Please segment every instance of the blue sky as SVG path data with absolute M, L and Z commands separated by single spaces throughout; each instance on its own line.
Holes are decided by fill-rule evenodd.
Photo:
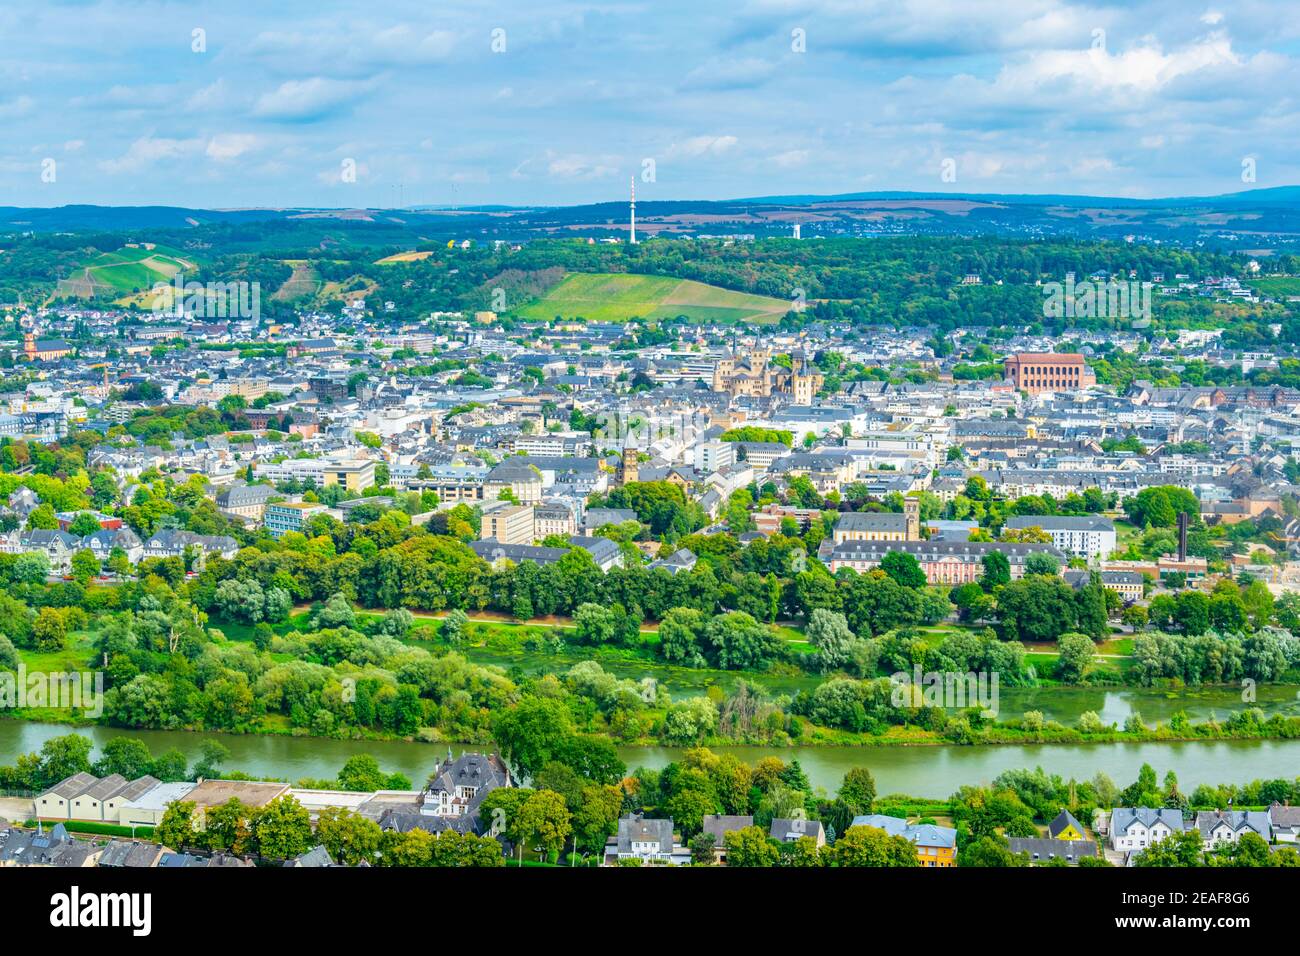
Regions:
M 653 165 L 653 181 L 638 180 L 639 199 L 675 199 L 884 190 L 1075 193 L 1141 197 L 1221 193 L 1300 182 L 1300 23 L 1293 4 L 1265 1 L 1074 3 L 1051 0 L 750 0 L 582 3 L 552 0 L 164 2 L 157 0 L 6 0 L 0 20 L 0 205 L 54 206 L 68 203 L 342 207 L 434 203 L 563 204 L 624 198 L 629 177 Z M 1253 160 L 1256 181 L 1242 182 L 1243 160 Z

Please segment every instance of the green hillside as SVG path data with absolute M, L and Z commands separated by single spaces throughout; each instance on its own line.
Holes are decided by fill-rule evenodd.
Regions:
M 636 317 L 648 320 L 659 320 L 684 315 L 696 322 L 777 322 L 790 308 L 790 303 L 784 300 L 725 289 L 694 281 L 667 277 L 612 273 L 580 274 L 570 274 L 539 298 L 511 311 L 513 315 L 530 320 L 548 320 L 557 316 L 595 321 L 621 321 Z
M 194 263 L 173 249 L 148 243 L 123 247 L 113 252 L 100 253 L 78 267 L 68 278 L 60 280 L 56 295 L 86 298 L 98 296 L 125 297 L 148 292 L 157 282 L 169 283 L 177 273 L 194 269 Z

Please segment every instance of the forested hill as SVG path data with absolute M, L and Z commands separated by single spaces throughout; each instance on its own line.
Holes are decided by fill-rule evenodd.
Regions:
M 1145 199 L 1059 195 L 980 194 L 951 191 L 920 193 L 886 191 L 829 196 L 801 195 L 715 200 L 672 200 L 655 198 L 656 186 L 647 184 L 638 203 L 638 225 L 643 237 L 715 234 L 789 235 L 797 222 L 805 236 L 954 235 L 1076 236 L 1224 245 L 1287 242 L 1300 240 L 1300 187 L 1284 186 L 1217 196 Z M 620 193 L 601 203 L 556 207 L 473 206 L 394 209 L 307 209 L 273 208 L 204 210 L 169 206 L 112 207 L 81 205 L 46 208 L 0 207 L 0 232 L 82 232 L 156 229 L 199 230 L 206 226 L 289 222 L 302 224 L 326 237 L 343 224 L 369 225 L 402 235 L 408 240 L 487 239 L 521 240 L 560 235 L 602 238 L 626 233 L 628 208 Z

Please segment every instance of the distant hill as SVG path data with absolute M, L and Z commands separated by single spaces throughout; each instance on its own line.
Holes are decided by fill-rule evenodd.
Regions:
M 662 320 L 684 315 L 696 322 L 718 322 L 741 321 L 759 323 L 777 322 L 790 308 L 791 304 L 784 300 L 725 289 L 694 281 L 667 277 L 631 274 L 596 273 L 592 274 L 569 274 L 543 295 L 510 312 L 521 318 L 546 321 L 558 316 L 596 321 L 625 321 L 630 315 L 649 320 Z
M 823 196 L 806 194 L 715 200 L 641 200 L 638 204 L 638 228 L 643 237 L 722 235 L 790 236 L 798 223 L 806 237 L 843 235 L 993 235 L 1151 240 L 1222 245 L 1300 241 L 1300 186 L 1282 186 L 1214 196 L 1138 199 L 1093 196 L 882 191 Z M 627 205 L 622 200 L 571 206 L 529 206 L 423 207 L 407 209 L 253 209 L 205 210 L 166 206 L 112 207 L 82 205 L 43 209 L 0 206 L 0 232 L 70 233 L 217 230 L 226 248 L 236 244 L 256 252 L 268 226 L 277 230 L 271 238 L 282 244 L 287 236 L 298 246 L 337 242 L 413 247 L 427 242 L 525 240 L 542 236 L 603 238 L 624 236 L 627 230 Z

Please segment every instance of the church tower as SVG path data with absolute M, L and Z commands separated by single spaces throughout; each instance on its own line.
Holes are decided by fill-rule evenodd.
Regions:
M 639 468 L 638 451 L 635 447 L 625 446 L 622 455 L 619 477 L 620 484 L 625 486 L 638 481 Z
M 920 499 L 916 497 L 909 497 L 904 499 L 904 511 L 906 519 L 906 540 L 911 541 L 920 540 Z

